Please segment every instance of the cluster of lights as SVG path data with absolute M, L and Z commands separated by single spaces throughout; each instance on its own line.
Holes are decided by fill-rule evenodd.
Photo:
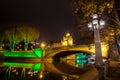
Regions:
M 18 44 L 20 45 L 15 45 L 15 50 L 22 50 L 22 44 Z
M 66 33 L 65 37 L 64 35 L 62 42 L 61 40 L 62 46 L 72 46 L 73 44 L 73 39 L 71 35 L 69 34 L 71 33 Z
M 88 57 L 85 53 L 77 53 L 76 56 L 76 66 L 79 67 L 83 67 L 85 63 L 86 65 Z
M 28 71 L 27 74 L 31 76 L 36 75 L 37 75 L 38 71 Z
M 76 59 L 79 60 L 77 59 L 81 60 L 84 60 L 88 58 L 86 54 L 84 53 L 76 53 Z
M 13 73 L 15 73 L 17 76 L 19 73 L 16 68 L 12 67 L 11 69 Z
M 91 30 L 94 24 L 95 25 L 96 25 L 96 28 L 102 28 L 102 26 L 106 24 L 105 23 L 103 20 L 98 21 L 97 17 L 98 19 L 98 16 L 99 15 L 95 14 L 92 16 L 93 20 L 92 22 L 88 23 L 88 26 Z M 100 24 L 101 27 L 97 26 Z M 93 27 L 95 28 L 95 26 Z

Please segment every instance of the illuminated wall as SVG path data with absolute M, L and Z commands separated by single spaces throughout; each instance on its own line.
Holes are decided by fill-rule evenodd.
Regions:
M 95 46 L 93 45 L 87 46 L 89 45 L 82 45 L 69 49 L 72 50 L 80 50 L 87 51 L 93 53 L 95 53 Z M 102 52 L 102 56 L 104 57 L 108 57 L 108 53 L 109 47 L 107 44 L 101 44 Z
M 62 46 L 72 46 L 73 44 L 73 39 L 69 32 L 67 32 L 61 41 Z
M 26 57 L 31 58 L 29 57 L 35 58 L 39 57 L 40 59 L 42 56 L 43 52 L 41 48 L 40 48 L 33 50 L 33 52 L 29 52 L 21 51 L 12 51 L 14 52 L 9 51 L 1 52 L 3 53 L 5 57 Z

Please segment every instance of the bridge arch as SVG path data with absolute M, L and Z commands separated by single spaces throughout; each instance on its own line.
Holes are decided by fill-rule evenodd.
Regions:
M 59 52 L 53 56 L 54 60 L 56 58 L 65 57 L 69 55 L 80 53 L 86 54 L 87 56 L 93 54 L 93 53 L 87 51 L 77 50 L 65 50 L 67 51 L 63 51 Z
M 88 48 L 88 45 L 78 45 L 78 46 L 64 47 L 57 49 L 48 51 L 48 53 L 46 57 L 48 58 L 53 57 L 58 53 L 60 53 L 64 51 L 82 51 L 88 53 L 95 54 L 95 49 L 94 45 L 90 45 Z M 108 52 L 109 48 L 108 45 L 104 44 L 101 45 L 102 49 L 102 56 L 107 58 L 108 56 Z M 63 53 L 63 55 L 64 55 L 64 54 Z

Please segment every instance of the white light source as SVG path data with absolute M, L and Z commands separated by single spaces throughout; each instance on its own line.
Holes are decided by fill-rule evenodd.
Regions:
M 97 14 L 93 14 L 92 18 L 93 16 L 93 20 L 94 19 L 98 18 L 98 15 Z
M 98 20 L 96 19 L 91 22 L 95 25 L 98 24 Z
M 91 18 L 93 18 L 91 22 L 89 24 L 88 22 L 88 27 L 93 30 L 94 30 L 94 35 L 95 49 L 96 57 L 95 64 L 96 66 L 100 66 L 103 65 L 102 56 L 101 47 L 101 43 L 100 38 L 99 29 L 101 29 L 101 27 L 106 23 L 102 20 L 98 18 L 100 17 L 96 14 L 95 14 L 91 16 L 93 17 Z M 92 29 L 92 27 L 93 27 L 93 28 Z
M 88 25 L 89 28 L 92 28 L 92 24 L 91 21 Z
M 100 24 L 101 26 L 105 25 L 105 22 L 102 20 L 100 20 Z

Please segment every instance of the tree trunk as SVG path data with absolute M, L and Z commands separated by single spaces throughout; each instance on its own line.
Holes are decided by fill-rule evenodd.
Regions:
M 15 41 L 10 41 L 10 51 L 14 51 L 14 44 L 15 46 L 14 42 Z
M 0 50 L 2 50 L 2 45 L 0 45 Z
M 116 27 L 114 27 L 114 32 L 115 44 L 116 45 L 119 56 L 120 56 L 120 52 L 119 45 L 117 37 L 117 32 L 116 34 L 117 30 L 116 32 Z
M 113 19 L 114 23 L 115 21 L 114 30 L 114 34 L 115 42 L 117 49 L 118 53 L 118 57 L 120 57 L 120 52 L 118 40 L 117 35 L 118 37 L 117 32 L 117 27 L 120 26 L 120 22 L 117 12 L 118 5 L 119 5 L 117 0 L 115 0 L 115 3 L 113 7 L 114 8 L 113 11 L 114 16 Z
M 27 41 L 24 41 L 24 49 L 26 52 L 28 48 L 28 44 Z

